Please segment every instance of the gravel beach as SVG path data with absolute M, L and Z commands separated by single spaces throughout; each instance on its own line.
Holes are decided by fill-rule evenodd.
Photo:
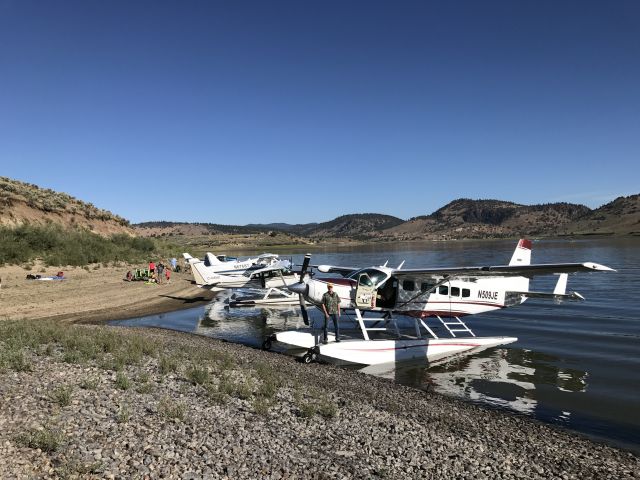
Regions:
M 436 394 L 416 390 L 381 379 L 327 365 L 304 365 L 290 357 L 178 332 L 95 326 L 36 327 L 37 339 L 27 340 L 29 327 L 4 321 L 2 344 L 4 359 L 0 364 L 0 478 L 372 478 L 501 478 L 616 479 L 638 477 L 639 457 L 519 416 L 484 409 Z

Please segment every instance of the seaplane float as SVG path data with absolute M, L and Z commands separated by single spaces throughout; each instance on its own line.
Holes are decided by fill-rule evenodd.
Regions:
M 340 342 L 330 333 L 327 343 L 320 343 L 321 331 L 310 328 L 278 332 L 264 339 L 263 348 L 270 349 L 275 341 L 289 347 L 307 350 L 301 359 L 306 363 L 319 359 L 337 363 L 371 365 L 415 359 L 424 359 L 431 362 L 453 355 L 472 352 L 517 341 L 516 337 L 477 337 L 462 319 L 463 317 L 519 305 L 531 297 L 555 300 L 584 300 L 577 292 L 566 292 L 568 273 L 615 271 L 610 268 L 593 262 L 575 263 L 531 264 L 531 241 L 522 238 L 518 243 L 508 265 L 403 269 L 402 264 L 394 269 L 386 265 L 361 268 L 322 265 L 314 266 L 319 272 L 341 274 L 336 278 L 313 278 L 307 274 L 311 256 L 305 256 L 300 274 L 300 280 L 287 286 L 290 291 L 298 294 L 305 324 L 309 324 L 304 301 L 320 307 L 328 283 L 333 283 L 335 292 L 339 295 L 341 309 L 355 312 L 358 338 L 346 338 L 341 335 Z M 553 292 L 529 291 L 529 282 L 533 277 L 553 274 L 560 275 Z M 397 323 L 397 315 L 412 320 L 414 333 L 410 335 L 402 334 Z M 433 329 L 426 323 L 429 319 L 436 322 Z M 445 333 L 444 338 L 436 334 L 435 329 Z

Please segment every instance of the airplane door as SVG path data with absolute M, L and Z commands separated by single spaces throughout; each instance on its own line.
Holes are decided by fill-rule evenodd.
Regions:
M 355 302 L 357 308 L 370 308 L 375 307 L 375 301 L 376 297 L 374 284 L 368 274 L 363 273 L 358 276 L 358 283 L 356 291 Z

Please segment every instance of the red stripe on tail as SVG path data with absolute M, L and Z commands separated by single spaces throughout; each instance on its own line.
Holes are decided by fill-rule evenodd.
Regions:
M 530 240 L 526 239 L 520 239 L 518 246 L 520 248 L 531 250 L 532 248 L 532 243 Z

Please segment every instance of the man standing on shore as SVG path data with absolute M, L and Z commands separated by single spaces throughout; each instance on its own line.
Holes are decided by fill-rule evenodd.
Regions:
M 327 284 L 328 291 L 322 296 L 322 307 L 324 315 L 323 343 L 328 344 L 328 336 L 327 325 L 329 316 L 331 316 L 334 325 L 335 337 L 335 342 L 340 342 L 339 333 L 340 302 L 338 294 L 333 291 L 333 284 L 329 283 Z
M 161 260 L 157 265 L 157 281 L 159 284 L 162 283 L 162 278 L 164 271 L 164 265 Z

